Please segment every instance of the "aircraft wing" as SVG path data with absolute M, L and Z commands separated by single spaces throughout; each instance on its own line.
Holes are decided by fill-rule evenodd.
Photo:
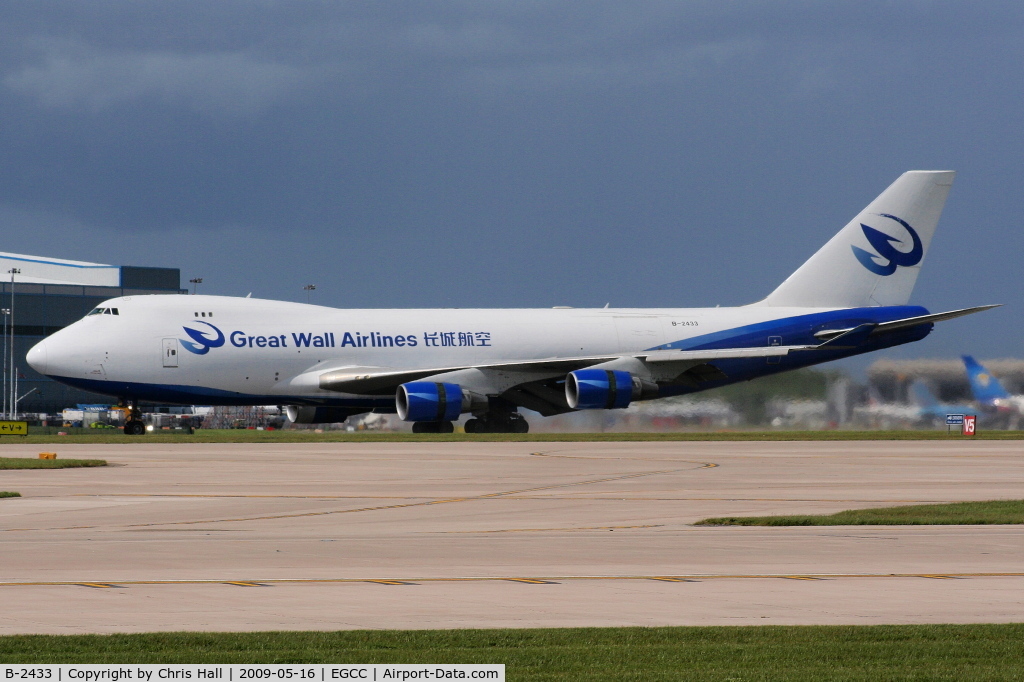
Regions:
M 795 350 L 809 350 L 819 346 L 772 346 L 766 347 L 701 350 L 659 350 L 631 353 L 570 357 L 555 357 L 524 361 L 520 360 L 503 362 L 414 369 L 395 370 L 388 368 L 348 367 L 324 372 L 319 375 L 319 388 L 326 390 L 366 395 L 391 393 L 401 384 L 437 375 L 469 369 L 473 369 L 541 375 L 560 375 L 571 371 L 626 358 L 634 358 L 651 363 L 679 363 L 694 366 L 718 359 L 781 356 Z
M 815 335 L 822 342 L 812 345 L 690 350 L 653 350 L 625 353 L 569 357 L 553 357 L 529 360 L 501 361 L 490 363 L 407 369 L 380 367 L 343 367 L 318 371 L 313 379 L 320 389 L 362 395 L 391 395 L 401 384 L 467 370 L 477 370 L 493 375 L 502 375 L 496 392 L 503 398 L 546 415 L 569 411 L 558 383 L 568 372 L 589 367 L 621 368 L 624 362 L 642 363 L 654 374 L 669 382 L 696 385 L 708 381 L 726 378 L 725 374 L 711 363 L 715 360 L 785 356 L 792 352 L 827 350 L 858 346 L 872 336 L 891 331 L 951 319 L 996 307 L 988 305 L 890 321 L 878 324 L 868 323 L 846 329 L 818 331 Z

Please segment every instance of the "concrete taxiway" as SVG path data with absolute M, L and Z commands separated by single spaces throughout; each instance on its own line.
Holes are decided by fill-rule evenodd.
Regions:
M 828 512 L 886 505 L 1024 497 L 1024 443 L 958 440 L 946 442 L 815 442 L 240 444 L 0 446 L 0 456 L 30 456 L 55 448 L 61 458 L 105 458 L 113 466 L 91 469 L 0 471 L 0 490 L 18 490 L 24 497 L 0 500 L 0 634 L 208 630 L 599 626 L 646 625 L 1012 622 L 1024 620 L 1024 527 L 1006 526 L 746 528 L 692 526 L 706 516 Z

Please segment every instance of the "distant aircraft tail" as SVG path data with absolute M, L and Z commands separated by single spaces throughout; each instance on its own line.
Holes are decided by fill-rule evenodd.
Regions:
M 992 403 L 996 400 L 1009 398 L 1010 394 L 1005 390 L 1000 381 L 996 378 L 971 356 L 964 355 L 963 359 L 974 398 L 981 403 Z
M 954 171 L 908 171 L 901 176 L 765 299 L 756 305 L 795 307 L 848 307 L 904 305 L 908 302 L 955 175 Z

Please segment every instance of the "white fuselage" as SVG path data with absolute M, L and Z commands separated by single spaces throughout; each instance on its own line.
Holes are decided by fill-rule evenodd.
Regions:
M 138 394 L 140 386 L 174 387 L 196 393 L 190 402 L 224 402 L 237 393 L 238 401 L 316 402 L 347 397 L 319 387 L 318 377 L 327 371 L 348 368 L 449 368 L 519 360 L 584 356 L 687 347 L 691 340 L 793 317 L 807 320 L 803 334 L 813 343 L 812 332 L 832 322 L 820 322 L 832 309 L 758 307 L 677 309 L 436 309 L 346 310 L 279 301 L 212 296 L 137 296 L 111 299 L 100 307 L 118 314 L 92 314 L 49 337 L 30 352 L 29 361 L 44 374 L 113 395 Z M 744 345 L 771 345 L 769 330 Z M 500 392 L 500 387 L 472 387 L 490 393 Z

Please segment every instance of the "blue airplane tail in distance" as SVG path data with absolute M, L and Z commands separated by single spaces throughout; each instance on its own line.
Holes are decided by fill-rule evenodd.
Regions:
M 997 400 L 1009 398 L 1010 394 L 1006 391 L 1001 382 L 971 356 L 964 355 L 963 359 L 972 391 L 976 400 L 984 404 L 992 404 Z

